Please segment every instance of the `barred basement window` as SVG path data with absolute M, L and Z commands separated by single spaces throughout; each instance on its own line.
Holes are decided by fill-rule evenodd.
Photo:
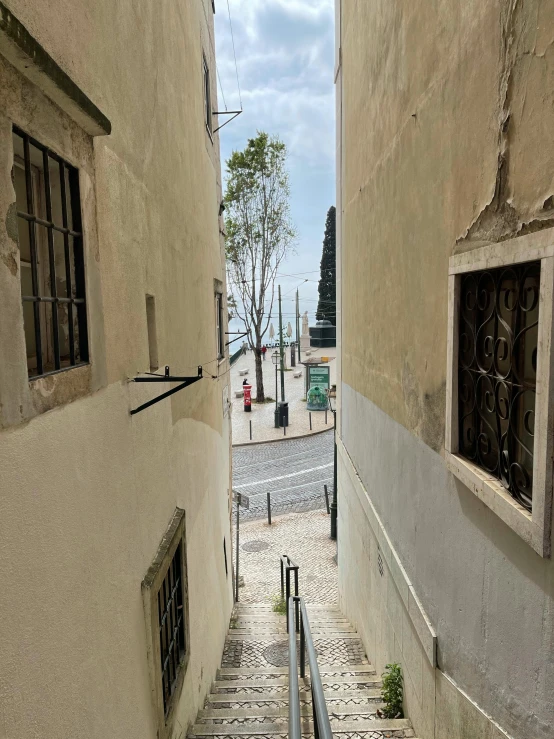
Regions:
M 143 599 L 147 629 L 148 653 L 153 698 L 157 714 L 159 739 L 165 739 L 172 735 L 176 706 L 178 702 L 190 654 L 188 603 L 185 512 L 177 508 L 164 535 L 155 557 L 142 584 Z
M 536 396 L 537 350 L 541 262 L 531 262 L 466 274 L 462 277 L 460 297 L 458 364 L 458 391 L 459 453 L 501 481 L 506 490 L 527 510 L 532 511 L 533 487 L 534 428 Z
M 14 126 L 13 131 L 14 160 L 13 173 L 18 221 L 21 285 L 28 372 L 31 378 L 85 364 L 89 360 L 86 312 L 83 245 L 78 170 L 52 151 Z
M 182 543 L 179 543 L 172 559 L 158 595 L 159 636 L 161 663 L 164 710 L 167 715 L 170 700 L 174 692 L 179 674 L 186 652 L 182 565 Z

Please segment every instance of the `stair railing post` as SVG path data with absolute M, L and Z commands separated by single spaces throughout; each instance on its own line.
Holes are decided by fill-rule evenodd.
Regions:
M 281 587 L 281 600 L 284 601 L 285 595 L 284 575 L 284 571 L 283 558 L 282 556 L 280 561 Z
M 298 571 L 298 567 L 295 567 L 294 571 L 295 587 L 295 599 L 296 597 L 295 604 L 296 608 L 295 613 L 295 617 L 296 625 L 295 630 L 298 634 L 299 628 L 300 607 L 299 598 L 299 594 Z
M 314 730 L 314 739 L 319 739 L 319 728 L 316 708 L 315 707 L 314 693 L 313 686 L 311 690 L 312 700 L 313 720 Z
M 286 568 L 286 593 L 287 615 L 287 634 L 289 631 L 289 611 L 288 607 L 290 595 L 290 568 L 288 565 Z
M 300 624 L 300 674 L 302 678 L 305 678 L 305 638 L 303 617 L 301 615 Z

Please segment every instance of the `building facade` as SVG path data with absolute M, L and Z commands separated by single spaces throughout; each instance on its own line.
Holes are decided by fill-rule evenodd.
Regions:
M 340 370 L 338 502 L 339 580 L 341 607 L 362 634 L 369 658 L 380 672 L 392 660 L 403 667 L 406 712 L 421 739 L 546 739 L 554 734 L 554 566 L 552 562 L 552 312 L 554 249 L 554 150 L 547 144 L 554 122 L 554 2 L 536 0 L 453 3 L 337 0 L 337 210 Z
M 84 0 L 1 0 L 0 7 L 0 591 L 0 738 L 168 738 L 183 736 L 203 702 L 219 663 L 232 605 L 230 518 L 230 434 L 225 269 L 221 214 L 221 182 L 216 107 L 213 0 L 95 3 Z M 172 388 L 177 391 L 147 407 L 141 407 Z

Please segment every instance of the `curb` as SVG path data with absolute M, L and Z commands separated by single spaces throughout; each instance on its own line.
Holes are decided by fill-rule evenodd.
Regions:
M 329 426 L 331 427 L 319 430 L 306 434 L 301 434 L 294 436 L 283 436 L 278 438 L 258 441 L 250 441 L 236 444 L 232 444 L 232 448 L 235 448 L 272 443 L 276 443 L 303 438 L 307 438 L 333 430 L 333 426 Z

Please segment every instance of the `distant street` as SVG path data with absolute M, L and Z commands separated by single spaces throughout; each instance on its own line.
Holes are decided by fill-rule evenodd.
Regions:
M 324 483 L 328 486 L 330 496 L 332 495 L 333 473 L 333 430 L 321 434 L 285 441 L 240 447 L 233 449 L 233 489 L 248 496 L 250 500 L 250 510 L 241 510 L 241 518 L 258 518 L 267 516 L 267 493 L 271 493 L 271 502 L 273 514 L 324 507 Z

